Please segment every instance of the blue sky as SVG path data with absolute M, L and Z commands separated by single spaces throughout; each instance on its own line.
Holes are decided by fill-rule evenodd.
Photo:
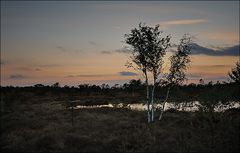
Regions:
M 2 71 L 1 76 L 1 83 L 4 85 L 30 85 L 36 83 L 50 83 L 58 81 L 63 84 L 69 84 L 74 85 L 79 83 L 106 83 L 110 82 L 121 83 L 137 76 L 121 76 L 119 72 L 128 71 L 135 72 L 123 67 L 129 55 L 121 54 L 101 54 L 104 52 L 111 52 L 122 49 L 125 45 L 122 41 L 124 40 L 124 34 L 128 33 L 133 28 L 137 26 L 139 22 L 144 22 L 149 25 L 153 26 L 157 24 L 161 25 L 165 35 L 172 34 L 172 43 L 178 43 L 178 41 L 185 32 L 195 36 L 195 41 L 198 45 L 212 49 L 219 50 L 219 48 L 225 48 L 239 45 L 239 1 L 221 1 L 217 2 L 209 1 L 198 1 L 194 2 L 184 1 L 155 1 L 149 2 L 145 1 L 141 2 L 135 1 L 121 1 L 117 2 L 111 1 L 88 2 L 74 1 L 65 1 L 11 2 L 1 1 L 1 64 Z M 195 55 L 193 58 L 193 69 L 192 73 L 198 73 L 200 77 L 215 81 L 214 77 L 209 79 L 208 75 L 202 75 L 204 70 L 195 70 L 194 65 L 204 65 L 208 66 L 219 65 L 227 65 L 226 69 L 216 70 L 216 78 L 222 77 L 234 64 L 238 58 L 237 56 L 217 57 L 209 57 L 209 55 Z M 74 76 L 78 76 L 91 75 L 96 77 L 74 77 L 68 78 L 69 75 Z M 12 79 L 13 75 L 22 76 L 21 79 Z M 103 76 L 110 76 L 97 78 L 96 75 Z M 205 61 L 197 61 L 200 59 Z

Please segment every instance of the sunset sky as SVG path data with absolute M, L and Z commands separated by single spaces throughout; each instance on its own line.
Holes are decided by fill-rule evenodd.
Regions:
M 71 1 L 67 2 L 65 1 L 11 2 L 1 1 L 1 85 L 5 86 L 9 85 L 20 86 L 33 85 L 38 83 L 49 85 L 59 81 L 61 85 L 72 85 L 76 86 L 83 83 L 98 84 L 107 83 L 111 85 L 116 83 L 122 84 L 132 79 L 142 78 L 141 74 L 124 66 L 130 55 L 123 52 L 127 45 L 123 43 L 125 34 L 129 33 L 131 29 L 137 26 L 140 22 L 144 22 L 148 25 L 153 26 L 159 23 L 164 36 L 171 34 L 172 38 L 172 44 L 178 44 L 180 38 L 186 33 L 193 35 L 195 44 L 191 57 L 192 63 L 187 73 L 188 79 L 187 83 L 196 82 L 202 77 L 206 82 L 211 81 L 227 81 L 227 74 L 239 59 L 239 1 L 221 1 L 217 2 L 209 1 L 199 1 L 195 2 L 183 1 L 154 1 L 150 2 L 144 1 L 139 2 L 137 1 L 101 1 L 97 2 Z M 166 69 L 169 65 L 168 58 L 171 54 L 169 51 L 165 59 L 165 63 Z

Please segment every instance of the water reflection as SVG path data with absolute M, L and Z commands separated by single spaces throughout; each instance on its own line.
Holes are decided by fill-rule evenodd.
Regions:
M 74 109 L 86 109 L 107 107 L 108 108 L 127 108 L 133 110 L 139 111 L 143 111 L 147 110 L 147 105 L 145 104 L 140 103 L 130 104 L 126 104 L 120 103 L 118 104 L 99 105 L 86 106 L 82 105 L 75 106 Z M 186 111 L 191 112 L 198 111 L 201 106 L 201 104 L 197 101 L 193 101 L 195 102 L 187 102 L 177 103 L 167 102 L 165 105 L 165 109 L 163 110 L 174 109 L 175 109 L 179 111 Z M 214 107 L 214 111 L 219 112 L 221 112 L 231 108 L 240 108 L 240 102 L 231 102 L 226 105 L 220 104 L 222 103 L 217 104 L 215 108 Z M 163 105 L 164 104 L 155 104 L 154 107 L 156 109 L 161 109 Z M 152 107 L 150 104 L 150 108 Z

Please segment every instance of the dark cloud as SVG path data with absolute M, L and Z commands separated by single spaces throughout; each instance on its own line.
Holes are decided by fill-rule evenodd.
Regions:
M 36 68 L 35 71 L 41 71 L 41 69 L 40 68 Z
M 191 54 L 196 55 L 202 54 L 212 56 L 239 56 L 239 49 L 240 45 L 236 45 L 231 47 L 219 49 L 220 50 L 216 50 L 201 46 L 195 43 L 194 42 L 192 49 Z
M 240 46 L 240 45 L 236 45 L 231 47 L 224 47 L 226 48 L 222 47 L 214 46 L 215 49 L 213 49 L 213 46 L 210 46 L 211 48 L 201 46 L 195 43 L 193 43 L 191 53 L 193 55 L 198 55 L 202 54 L 200 55 L 217 56 L 239 56 L 240 52 L 239 50 Z M 171 52 L 175 52 L 177 48 L 177 46 L 178 45 L 174 44 L 171 49 L 170 47 L 167 51 Z
M 123 71 L 118 73 L 122 76 L 137 76 L 138 74 L 133 72 Z
M 24 76 L 20 74 L 12 74 L 14 75 L 10 75 L 9 78 L 10 79 L 24 79 L 29 77 L 25 76 Z
M 210 45 L 206 47 L 209 48 L 216 50 L 221 50 L 225 48 L 226 48 L 226 47 L 214 45 Z M 225 46 L 227 46 L 226 43 Z

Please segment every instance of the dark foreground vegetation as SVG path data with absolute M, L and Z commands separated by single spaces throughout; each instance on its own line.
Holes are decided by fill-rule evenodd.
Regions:
M 239 137 L 240 109 L 232 109 L 222 113 L 210 113 L 212 114 L 197 112 L 193 113 L 185 112 L 178 112 L 174 110 L 170 110 L 166 112 L 164 118 L 160 121 L 148 124 L 146 120 L 146 113 L 139 111 L 133 111 L 125 109 L 104 108 L 92 109 L 84 109 L 74 110 L 74 123 L 72 127 L 71 118 L 71 111 L 64 109 L 59 103 L 42 100 L 43 101 L 24 102 L 20 105 L 16 105 L 12 111 L 2 114 L 1 121 L 1 150 L 4 152 L 44 152 L 49 151 L 72 152 L 239 152 Z
M 17 88 L 11 87 L 1 87 L 1 150 L 4 152 L 45 152 L 49 151 L 70 152 L 239 152 L 240 120 L 240 109 L 232 109 L 221 113 L 211 112 L 179 112 L 175 110 L 170 110 L 165 113 L 162 120 L 151 123 L 147 123 L 147 114 L 143 111 L 133 111 L 122 108 L 111 108 L 79 109 L 73 111 L 74 120 L 72 126 L 72 112 L 66 106 L 70 100 L 75 100 L 80 99 L 84 105 L 93 104 L 97 104 L 125 102 L 139 102 L 141 100 L 141 83 L 138 87 L 130 88 L 101 88 L 95 91 L 86 86 L 85 88 L 55 87 L 48 86 Z M 193 85 L 176 87 L 173 91 L 171 97 L 177 97 L 177 94 L 187 94 L 183 98 L 190 97 L 196 100 L 202 96 L 206 98 L 203 93 L 212 92 L 210 97 L 221 97 L 229 94 L 230 100 L 239 100 L 239 96 L 237 90 L 239 91 L 237 84 L 218 84 L 214 85 Z M 157 92 L 164 91 L 164 87 L 158 87 Z

